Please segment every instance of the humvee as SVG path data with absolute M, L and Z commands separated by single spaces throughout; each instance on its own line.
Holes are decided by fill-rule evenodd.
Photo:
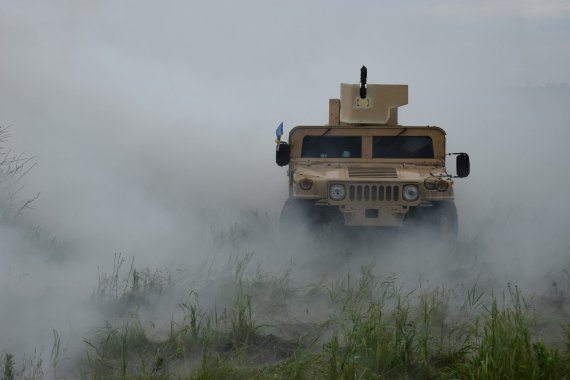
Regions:
M 454 238 L 457 234 L 457 213 L 454 201 L 453 178 L 468 177 L 470 170 L 469 156 L 465 153 L 446 153 L 446 132 L 437 126 L 403 126 L 398 123 L 398 108 L 408 103 L 408 85 L 366 84 L 367 70 L 362 66 L 360 84 L 341 84 L 340 99 L 329 99 L 329 123 L 322 126 L 297 126 L 290 131 L 288 142 L 277 140 L 276 163 L 280 166 L 288 165 L 289 197 L 283 206 L 280 219 L 282 227 L 298 225 L 300 218 L 315 226 L 333 223 L 345 226 L 380 227 L 416 227 L 427 228 L 445 238 Z M 456 155 L 456 175 L 449 174 L 446 168 L 446 155 Z

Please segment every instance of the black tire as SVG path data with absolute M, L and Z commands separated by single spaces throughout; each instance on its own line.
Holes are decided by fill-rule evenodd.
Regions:
M 442 240 L 450 242 L 454 242 L 457 240 L 458 232 L 458 218 L 456 206 L 453 201 L 442 201 L 444 202 L 439 202 L 434 206 L 433 215 L 434 228 Z
M 444 243 L 452 243 L 456 241 L 458 233 L 458 219 L 456 207 L 453 201 L 434 202 L 433 207 L 416 208 L 410 212 L 405 223 L 409 227 L 421 234 L 425 234 L 428 238 L 433 238 Z
M 308 215 L 308 211 L 311 206 L 308 201 L 291 198 L 288 198 L 284 204 L 281 211 L 280 218 L 280 223 L 288 223 L 293 221 L 293 219 L 300 218 L 306 218 Z
M 289 198 L 283 206 L 280 217 L 280 227 L 281 231 L 289 234 L 303 232 L 313 234 L 317 234 L 322 231 L 338 227 L 344 224 L 342 214 L 336 207 L 320 206 L 316 206 L 313 201 Z

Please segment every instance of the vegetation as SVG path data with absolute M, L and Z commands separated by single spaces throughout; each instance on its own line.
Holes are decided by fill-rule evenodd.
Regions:
M 484 292 L 476 282 L 471 288 L 451 289 L 441 287 L 403 292 L 394 278 L 379 278 L 373 274 L 373 264 L 361 267 L 357 275 L 349 274 L 327 286 L 294 289 L 285 277 L 277 277 L 258 271 L 251 277 L 246 277 L 243 270 L 251 256 L 243 256 L 230 283 L 234 291 L 230 305 L 210 308 L 201 307 L 199 293 L 190 290 L 187 301 L 178 304 L 179 316 L 172 319 L 168 330 L 162 339 L 152 339 L 136 311 L 174 288 L 171 278 L 167 272 L 136 271 L 132 263 L 125 278 L 121 278 L 119 269 L 124 261 L 118 254 L 112 276 L 100 275 L 99 289 L 92 297 L 115 311 L 115 323 L 107 322 L 86 338 L 84 357 L 75 366 L 82 379 L 381 379 L 570 379 L 570 332 L 565 328 L 566 346 L 558 347 L 535 335 L 536 325 L 531 307 L 518 288 L 511 286 L 500 296 Z M 286 330 L 287 320 L 282 318 L 281 325 L 265 324 L 269 300 L 278 301 L 282 303 L 301 298 L 314 301 L 326 299 L 328 317 L 317 323 L 295 317 L 297 336 L 274 333 Z M 55 332 L 49 374 L 45 373 L 32 361 L 16 371 L 13 355 L 5 354 L 2 379 L 20 378 L 26 370 L 29 378 L 53 377 L 58 378 L 78 377 L 57 372 L 57 362 L 60 349 L 59 335 Z
M 19 216 L 25 209 L 30 209 L 33 202 L 39 197 L 39 193 L 24 201 L 18 199 L 18 195 L 26 184 L 23 181 L 25 177 L 36 165 L 34 161 L 34 157 L 28 157 L 22 154 L 13 154 L 12 151 L 5 148 L 6 141 L 10 138 L 9 127 L 0 125 L 0 194 L 3 194 L 0 198 L 0 210 L 1 222 L 5 222 L 11 218 Z

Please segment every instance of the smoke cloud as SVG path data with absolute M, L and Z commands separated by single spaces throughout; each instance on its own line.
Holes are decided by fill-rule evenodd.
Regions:
M 190 277 L 206 268 L 216 274 L 233 255 L 254 252 L 254 261 L 274 274 L 291 268 L 296 282 L 306 283 L 339 275 L 373 260 L 380 275 L 394 275 L 412 288 L 419 283 L 433 285 L 479 279 L 494 288 L 515 282 L 528 292 L 546 292 L 570 265 L 567 143 L 570 139 L 570 22 L 570 8 L 562 1 L 415 2 L 397 5 L 380 2 L 332 2 L 222 1 L 207 3 L 176 1 L 160 5 L 148 1 L 98 2 L 59 0 L 48 4 L 33 1 L 3 2 L 0 7 L 0 125 L 10 125 L 11 138 L 2 148 L 33 155 L 38 166 L 25 177 L 25 187 L 17 194 L 20 202 L 42 194 L 22 216 L 0 223 L 0 352 L 29 353 L 37 349 L 50 351 L 53 328 L 65 335 L 69 347 L 81 347 L 81 338 L 107 318 L 89 298 L 97 287 L 97 271 L 110 273 L 117 252 L 140 267 L 180 269 Z M 471 177 L 457 180 L 455 191 L 460 220 L 460 246 L 464 256 L 452 258 L 405 238 L 376 237 L 323 249 L 307 240 L 287 242 L 274 226 L 287 192 L 286 169 L 274 165 L 274 128 L 284 120 L 286 134 L 294 125 L 326 124 L 328 98 L 339 97 L 339 82 L 358 82 L 360 65 L 367 64 L 370 83 L 402 83 L 410 85 L 410 104 L 400 110 L 400 123 L 407 125 L 437 125 L 448 131 L 447 150 L 469 152 L 472 164 Z M 221 233 L 245 225 L 250 231 L 238 246 L 215 244 Z

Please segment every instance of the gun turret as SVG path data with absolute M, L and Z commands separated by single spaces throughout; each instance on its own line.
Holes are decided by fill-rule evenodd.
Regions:
M 364 65 L 361 69 L 361 84 L 341 84 L 341 99 L 330 99 L 329 104 L 329 125 L 349 124 L 360 125 L 372 124 L 379 125 L 398 125 L 398 107 L 408 104 L 408 85 L 367 84 L 367 70 Z

